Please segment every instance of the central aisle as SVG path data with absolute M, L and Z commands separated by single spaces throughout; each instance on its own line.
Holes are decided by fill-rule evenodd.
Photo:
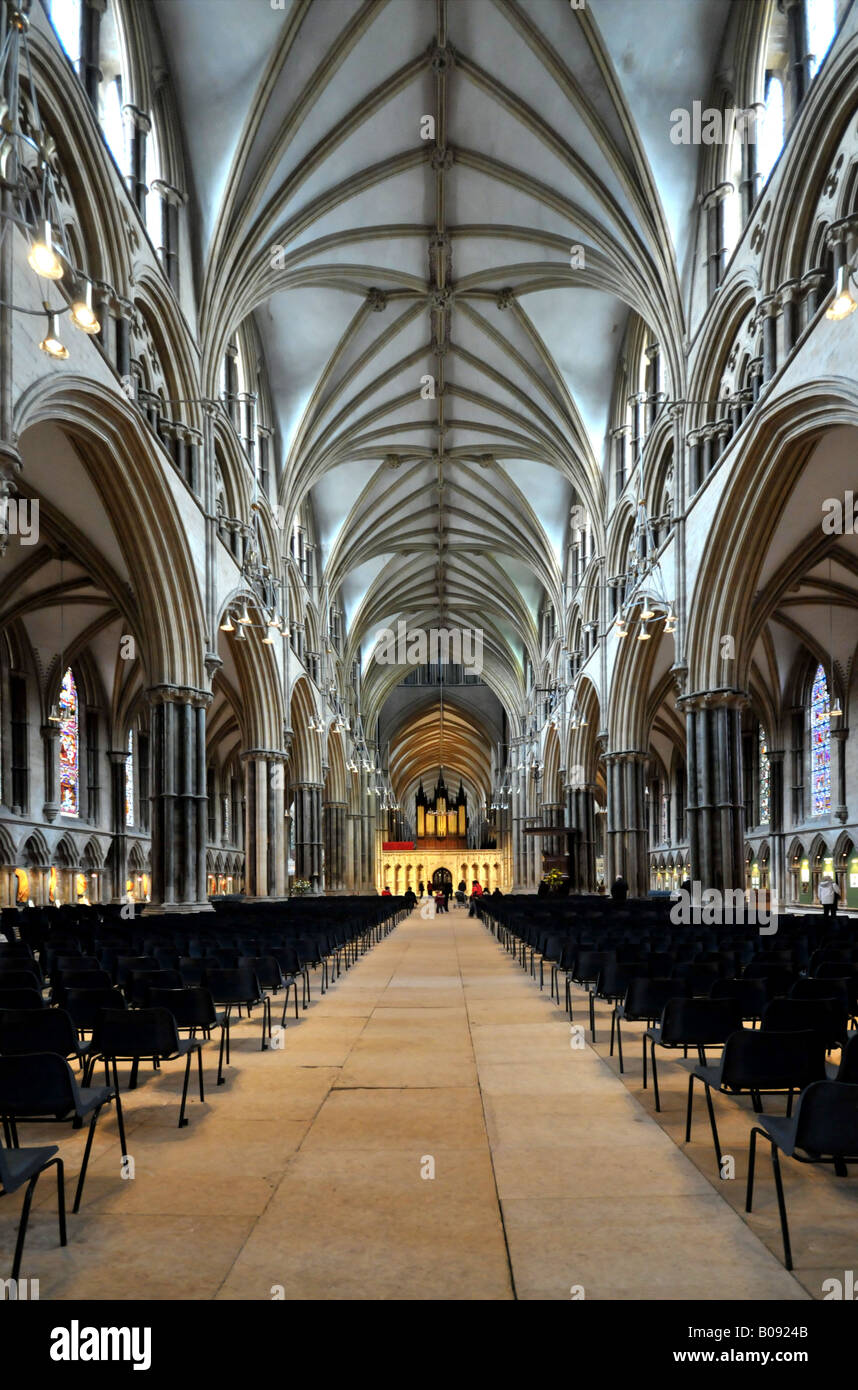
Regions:
M 476 919 L 456 910 L 428 921 L 416 911 L 347 973 L 296 1029 L 287 1029 L 279 1079 L 266 1075 L 273 1104 L 306 1101 L 300 1141 L 218 1292 L 223 1299 L 569 1299 L 578 1285 L 586 1298 L 803 1299 L 805 1293 L 590 1048 L 571 1049 L 569 1023 Z

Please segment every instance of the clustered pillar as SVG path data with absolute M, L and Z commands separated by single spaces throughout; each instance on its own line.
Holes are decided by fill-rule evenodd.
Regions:
M 152 881 L 151 901 L 144 912 L 210 910 L 206 890 L 207 809 L 205 719 L 211 693 L 196 689 L 161 685 L 150 690 L 150 747 L 152 786 L 152 817 L 151 840 Z
M 704 887 L 721 891 L 744 887 L 745 876 L 743 855 L 744 819 L 741 754 L 742 710 L 749 704 L 747 695 L 739 691 L 723 690 L 684 697 L 680 703 L 686 714 L 688 787 L 687 814 L 692 877 Z
M 607 780 L 608 842 L 608 880 L 621 876 L 627 881 L 631 896 L 645 896 L 648 890 L 646 809 L 645 804 L 645 777 L 647 754 L 639 750 L 622 750 L 606 755 Z
M 347 891 L 347 804 L 343 802 L 325 802 L 323 809 L 325 889 L 329 892 L 341 893 Z
M 295 875 L 297 879 L 306 879 L 310 884 L 312 894 L 325 890 L 322 861 L 323 847 L 322 820 L 322 785 L 304 782 L 293 785 L 295 822 L 294 831 L 295 859 Z
M 282 750 L 252 749 L 241 754 L 245 769 L 245 893 L 252 898 L 284 897 L 286 890 L 285 766 L 289 754 Z

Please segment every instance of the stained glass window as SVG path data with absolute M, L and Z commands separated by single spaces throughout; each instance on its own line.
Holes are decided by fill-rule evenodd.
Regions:
M 133 826 L 134 822 L 134 770 L 133 747 L 133 730 L 129 730 L 127 746 L 127 754 L 125 762 L 125 820 L 126 826 Z
M 79 816 L 79 722 L 77 689 L 70 667 L 64 674 L 59 697 L 60 721 L 60 807 L 62 815 Z
M 812 814 L 816 816 L 829 813 L 831 804 L 830 749 L 830 713 L 828 687 L 823 666 L 820 664 L 814 676 L 811 699 L 811 778 Z
M 759 824 L 769 823 L 770 818 L 770 764 L 767 749 L 767 737 L 764 728 L 759 726 L 758 763 L 759 789 Z

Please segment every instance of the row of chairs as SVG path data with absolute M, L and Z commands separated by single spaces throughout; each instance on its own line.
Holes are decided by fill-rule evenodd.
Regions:
M 69 1119 L 75 1129 L 90 1121 L 72 1211 L 79 1210 L 98 1117 L 106 1104 L 115 1104 L 123 1163 L 128 1155 L 118 1072 L 118 1062 L 130 1062 L 129 1090 L 136 1086 L 140 1062 L 149 1062 L 158 1070 L 163 1062 L 185 1061 L 178 1127 L 184 1127 L 192 1066 L 196 1056 L 200 1101 L 205 1100 L 202 1046 L 219 1027 L 218 1085 L 224 1082 L 224 1063 L 230 1064 L 230 1034 L 234 1010 L 262 1008 L 262 1050 L 272 1037 L 271 996 L 285 990 L 281 1026 L 285 1027 L 291 992 L 298 1018 L 297 980 L 304 979 L 304 1006 L 309 1005 L 309 984 L 305 965 L 278 949 L 263 957 L 241 957 L 230 967 L 221 966 L 222 954 L 180 957 L 168 965 L 154 956 L 84 956 L 81 942 L 73 938 L 52 951 L 45 943 L 37 953 L 31 941 L 0 942 L 0 1113 L 5 1143 L 0 1144 L 0 1196 L 26 1188 L 13 1257 L 12 1279 L 18 1278 L 33 1195 L 40 1173 L 57 1166 L 60 1244 L 67 1244 L 63 1162 L 56 1145 L 22 1149 L 18 1145 L 18 1124 Z M 405 912 L 402 902 L 386 900 L 382 914 L 372 910 L 365 928 L 351 937 L 364 949 L 391 929 Z M 98 1065 L 104 1065 L 104 1086 L 93 1085 Z M 81 1069 L 79 1082 L 70 1063 Z
M 784 931 L 780 948 L 759 944 L 749 932 L 720 936 L 721 951 L 711 949 L 711 939 L 658 940 L 659 949 L 642 949 L 644 939 L 629 940 L 627 932 L 613 945 L 580 944 L 573 925 L 567 927 L 568 940 L 559 947 L 548 945 L 552 995 L 560 1003 L 560 975 L 565 974 L 567 1012 L 573 1017 L 572 985 L 587 990 L 591 1039 L 596 1042 L 595 1002 L 604 1001 L 611 1007 L 611 1057 L 616 1037 L 620 1073 L 624 1071 L 622 1023 L 641 1023 L 643 1087 L 647 1089 L 650 1062 L 656 1111 L 661 1111 L 656 1050 L 697 1056 L 688 1078 L 685 1139 L 691 1142 L 694 1084 L 703 1085 L 718 1172 L 723 1158 L 712 1096 L 749 1097 L 757 1122 L 750 1132 L 746 1211 L 752 1211 L 756 1144 L 759 1137 L 770 1143 L 786 1268 L 793 1264 L 779 1153 L 807 1163 L 832 1162 L 837 1175 L 846 1176 L 848 1162 L 858 1162 L 858 1033 L 851 1032 L 858 996 L 858 944 L 844 930 L 832 937 L 800 920 Z M 480 915 L 524 969 L 529 968 L 522 937 L 508 911 L 501 923 L 490 903 Z M 763 1095 L 776 1095 L 786 1098 L 785 1116 L 763 1116 Z M 840 1065 L 835 1071 L 825 1057 L 833 1048 L 841 1048 Z M 720 1047 L 719 1062 L 710 1064 L 706 1052 Z M 538 940 L 529 936 L 541 965 Z

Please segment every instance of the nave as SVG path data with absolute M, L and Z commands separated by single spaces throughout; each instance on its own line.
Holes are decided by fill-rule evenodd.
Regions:
M 417 1300 L 805 1299 L 819 1294 L 821 1272 L 848 1255 L 844 1231 L 849 1184 L 787 1173 L 796 1258 L 795 1276 L 782 1268 L 774 1190 L 763 1162 L 753 1217 L 741 1219 L 748 1114 L 715 1097 L 724 1148 L 737 1153 L 736 1183 L 718 1184 L 701 1100 L 692 1145 L 682 1145 L 686 1073 L 680 1061 L 660 1061 L 663 1115 L 655 1122 L 651 1091 L 641 1092 L 639 1029 L 627 1028 L 625 1086 L 606 1057 L 608 1012 L 596 1009 L 598 1047 L 571 1048 L 569 1020 L 478 920 L 455 908 L 437 919 L 415 910 L 320 996 L 314 979 L 310 1010 L 288 1019 L 281 1046 L 259 1051 L 259 1013 L 236 1026 L 225 1087 L 216 1088 L 217 1036 L 205 1047 L 207 1103 L 189 1097 L 189 1127 L 174 1128 L 182 1070 L 166 1065 L 158 1076 L 141 1068 L 139 1090 L 121 1093 L 135 1178 L 118 1182 L 119 1152 L 115 1113 L 107 1112 L 98 1127 L 83 1206 L 64 1249 L 56 1248 L 55 1195 L 49 1181 L 40 1184 L 26 1242 L 46 1299 Z M 83 1136 L 48 1124 L 43 1142 L 57 1142 L 76 1176 Z M 0 1244 L 10 1244 L 17 1214 L 0 1210 Z M 575 1018 L 586 1018 L 585 993 L 574 988 Z

